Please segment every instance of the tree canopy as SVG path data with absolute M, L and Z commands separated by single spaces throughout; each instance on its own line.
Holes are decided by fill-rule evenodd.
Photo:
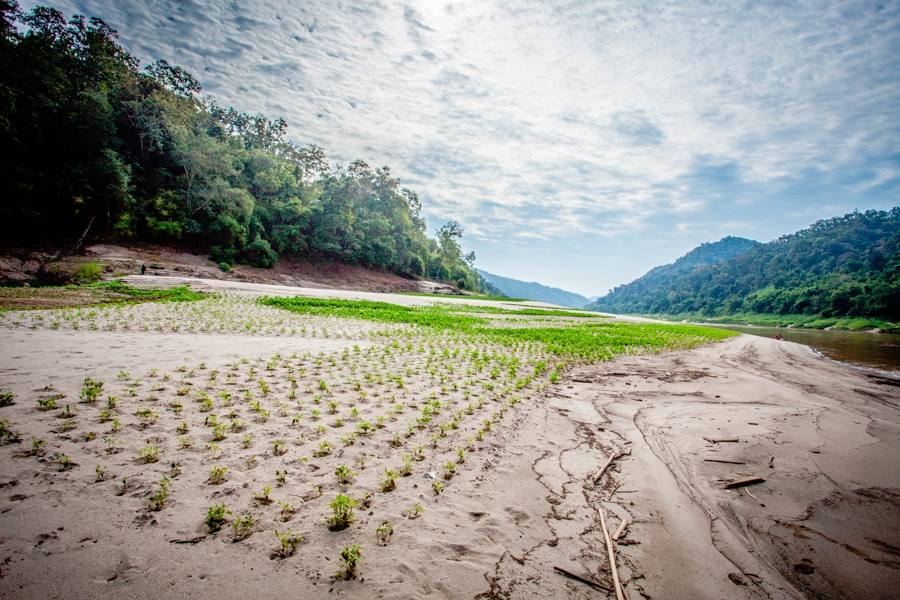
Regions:
M 374 168 L 359 159 L 344 167 L 333 167 L 321 147 L 299 145 L 287 138 L 287 122 L 223 107 L 201 93 L 199 82 L 183 68 L 161 60 L 144 67 L 118 44 L 117 33 L 99 19 L 76 16 L 68 20 L 56 9 L 39 7 L 24 15 L 13 1 L 0 0 L 0 195 L 0 227 L 6 243 L 31 245 L 76 238 L 86 231 L 93 238 L 171 243 L 208 251 L 217 262 L 272 266 L 280 255 L 332 259 L 446 281 L 465 289 L 483 289 L 483 279 L 473 270 L 474 254 L 462 254 L 460 226 L 453 220 L 438 230 L 437 240 L 428 238 L 418 195 L 400 184 L 388 167 Z

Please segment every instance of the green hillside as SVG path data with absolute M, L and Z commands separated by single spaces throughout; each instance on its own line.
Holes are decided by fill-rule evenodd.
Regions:
M 636 281 L 618 287 L 591 305 L 591 309 L 623 313 L 685 315 L 716 317 L 738 314 L 804 315 L 826 317 L 866 317 L 891 320 L 900 319 L 900 207 L 887 211 L 856 212 L 817 222 L 805 229 L 765 244 L 734 238 L 726 238 L 714 244 L 704 244 L 670 265 L 655 268 Z

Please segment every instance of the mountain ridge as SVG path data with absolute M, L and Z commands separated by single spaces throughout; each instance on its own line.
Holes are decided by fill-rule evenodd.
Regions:
M 900 206 L 887 211 L 869 210 L 818 221 L 806 228 L 767 243 L 729 237 L 711 244 L 702 244 L 673 263 L 656 267 L 632 282 L 618 287 L 588 306 L 594 310 L 642 314 L 693 314 L 713 317 L 739 313 L 871 317 L 895 318 L 900 316 Z
M 550 303 L 573 308 L 581 308 L 589 304 L 590 300 L 586 297 L 579 294 L 533 281 L 529 282 L 490 273 L 481 269 L 474 269 L 482 278 L 508 296 Z

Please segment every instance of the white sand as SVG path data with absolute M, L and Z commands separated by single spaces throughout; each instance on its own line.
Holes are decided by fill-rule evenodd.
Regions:
M 449 339 L 436 338 L 385 353 L 382 339 L 371 336 L 372 324 L 288 321 L 268 331 L 260 314 L 246 334 L 217 333 L 215 325 L 186 334 L 196 317 L 140 311 L 80 319 L 98 330 L 48 329 L 53 319 L 0 322 L 0 387 L 16 392 L 16 403 L 0 411 L 23 436 L 23 443 L 0 446 L 0 598 L 243 598 L 252 596 L 378 598 L 595 598 L 604 594 L 552 571 L 557 565 L 610 584 L 598 511 L 614 530 L 627 514 L 631 522 L 617 549 L 618 568 L 629 598 L 891 597 L 900 586 L 898 559 L 900 544 L 900 400 L 897 386 L 819 357 L 803 346 L 746 336 L 696 350 L 622 359 L 577 370 L 545 394 L 527 390 L 474 448 L 438 497 L 424 473 L 441 468 L 502 405 L 483 386 L 492 382 L 486 370 L 470 376 L 471 362 L 440 357 L 457 346 Z M 446 405 L 434 422 L 445 422 L 467 405 L 461 388 L 468 379 L 485 404 L 431 448 L 431 431 L 415 431 L 402 449 L 388 445 L 393 434 L 405 432 L 433 393 Z M 372 502 L 348 529 L 332 533 L 324 523 L 328 501 L 344 488 L 355 497 L 374 490 Z M 207 507 L 217 501 L 256 518 L 253 534 L 234 544 L 230 527 L 211 535 L 203 522 Z M 427 456 L 390 493 L 377 492 L 379 478 L 419 444 Z M 213 431 L 203 423 L 210 413 L 225 423 L 232 408 L 247 427 L 221 440 L 218 458 L 205 449 Z M 37 411 L 36 399 L 60 392 L 78 409 L 74 430 L 59 433 L 59 410 Z M 352 542 L 364 546 L 358 580 L 334 582 L 340 548 Z M 149 498 L 174 459 L 181 465 L 164 509 L 148 511 Z M 307 538 L 290 558 L 272 559 L 276 530 L 290 528 Z M 278 506 L 253 500 L 264 485 L 272 485 L 272 498 L 294 502 L 298 513 L 287 523 L 280 521 Z M 108 393 L 117 395 L 121 431 L 112 435 L 98 417 Z M 98 404 L 78 404 L 77 397 L 85 375 L 106 381 Z M 388 416 L 384 427 L 345 446 L 338 440 L 376 415 Z M 767 481 L 739 492 L 722 490 L 723 479 L 760 473 Z M 595 484 L 596 473 L 614 448 L 631 449 Z M 374 530 L 386 518 L 396 531 L 388 546 L 377 545 Z M 241 395 L 245 388 L 272 414 L 262 423 Z M 356 482 L 341 487 L 332 471 L 343 463 L 357 471 Z M 229 466 L 228 480 L 217 486 L 206 482 L 212 465 Z M 188 421 L 193 448 L 179 449 L 175 426 Z M 160 462 L 144 464 L 138 451 L 149 444 L 160 446 Z M 335 444 L 329 457 L 310 458 L 321 438 Z M 142 428 L 136 410 L 150 406 L 159 420 Z M 333 397 L 346 424 L 336 428 L 326 405 Z M 78 465 L 59 472 L 53 458 L 63 451 Z M 41 456 L 29 456 L 32 435 L 47 440 Z M 410 521 L 401 514 L 417 501 L 425 508 L 421 517 Z M 150 314 L 163 332 L 140 331 L 141 318 Z M 390 419 L 391 395 L 410 407 Z M 215 407 L 203 413 L 199 399 L 207 387 Z M 709 444 L 704 438 L 738 437 L 739 443 Z M 274 455 L 272 441 L 285 440 L 286 454 Z M 297 401 L 290 399 L 289 377 L 298 379 Z M 94 483 L 97 464 L 105 466 L 108 479 Z M 275 470 L 286 470 L 285 486 L 275 485 Z M 704 462 L 705 457 L 739 461 L 745 465 Z M 231 391 L 231 406 L 219 401 L 220 391 Z M 106 435 L 115 438 L 115 453 L 107 453 Z M 269 394 L 259 391 L 259 378 L 269 381 Z M 253 435 L 250 448 L 242 448 L 241 437 Z M 540 358 L 522 348 L 523 361 Z M 362 382 L 365 399 L 352 384 Z M 294 413 L 305 418 L 291 427 Z

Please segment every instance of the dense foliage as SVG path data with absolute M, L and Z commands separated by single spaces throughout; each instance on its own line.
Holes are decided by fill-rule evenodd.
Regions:
M 803 315 L 877 317 L 896 320 L 900 317 L 900 206 L 888 211 L 857 212 L 817 222 L 808 228 L 763 245 L 732 237 L 696 249 L 673 264 L 655 268 L 638 280 L 616 288 L 590 307 L 599 310 L 628 313 L 657 314 L 691 313 L 710 316 L 719 316 L 740 313 L 763 313 Z
M 473 271 L 474 254 L 463 255 L 460 245 L 462 230 L 453 220 L 439 229 L 436 240 L 427 238 L 418 195 L 402 186 L 386 166 L 375 170 L 359 160 L 344 168 L 332 168 L 320 147 L 296 145 L 286 138 L 286 122 L 222 107 L 201 94 L 197 80 L 181 68 L 161 61 L 144 68 L 117 43 L 117 34 L 100 20 L 77 16 L 67 22 L 61 12 L 40 6 L 25 16 L 9 0 L 0 0 L 0 196 L 0 229 L 6 243 L 34 244 L 86 237 L 175 243 L 209 251 L 216 262 L 272 266 L 280 255 L 329 259 L 385 268 L 399 273 L 448 281 L 465 289 L 481 289 L 481 278 Z

